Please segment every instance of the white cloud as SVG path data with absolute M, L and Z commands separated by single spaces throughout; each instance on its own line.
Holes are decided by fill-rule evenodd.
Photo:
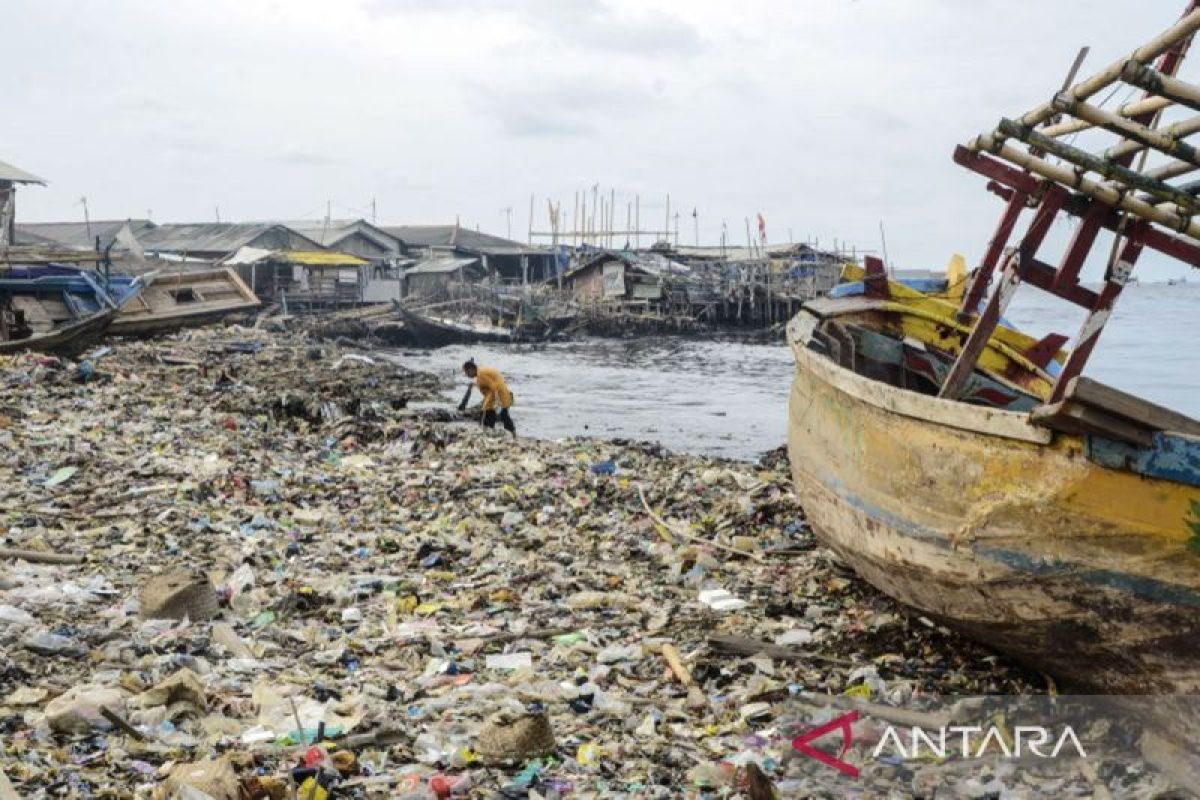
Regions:
M 1037 0 L 740 0 L 395 0 L 174 0 L 170 3 L 0 0 L 6 43 L 0 51 L 0 96 L 6 98 L 2 158 L 50 179 L 50 187 L 23 190 L 19 213 L 26 219 L 76 218 L 81 194 L 96 215 L 121 217 L 153 208 L 158 219 L 209 219 L 218 204 L 223 218 L 288 218 L 329 201 L 360 208 L 375 197 L 383 219 L 398 222 L 452 220 L 501 230 L 499 209 L 514 206 L 523 217 L 535 192 L 540 225 L 547 194 L 569 210 L 576 192 L 595 183 L 616 189 L 619 214 L 640 194 L 643 219 L 666 220 L 665 195 L 671 193 L 673 211 L 698 209 L 702 238 L 715 242 L 725 226 L 740 241 L 745 217 L 762 211 L 774 238 L 814 236 L 876 248 L 883 219 L 893 260 L 906 267 L 940 267 L 955 250 L 977 259 L 1001 210 L 980 179 L 951 163 L 953 145 L 1049 97 L 1081 44 L 1093 46 L 1085 71 L 1099 66 L 1169 25 L 1181 10 L 1175 0 L 1141 2 L 1135 15 L 1124 0 L 1093 0 L 1086 6 Z

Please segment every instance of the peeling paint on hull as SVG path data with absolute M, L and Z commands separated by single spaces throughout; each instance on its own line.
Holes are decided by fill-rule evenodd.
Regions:
M 1018 440 L 1018 414 L 956 404 L 954 409 L 930 403 L 920 407 L 960 414 L 957 428 L 916 412 L 898 413 L 893 409 L 913 406 L 869 399 L 882 393 L 913 394 L 858 376 L 793 341 L 797 367 L 790 403 L 789 449 L 796 489 L 816 533 L 873 585 L 908 606 L 1080 687 L 1112 693 L 1200 693 L 1200 555 L 1188 548 L 1187 516 L 1197 488 L 1108 468 L 1089 461 L 1082 438 L 1058 435 L 1048 443 Z M 1014 435 L 989 435 L 988 427 L 1014 429 Z M 856 392 L 850 381 L 873 384 Z

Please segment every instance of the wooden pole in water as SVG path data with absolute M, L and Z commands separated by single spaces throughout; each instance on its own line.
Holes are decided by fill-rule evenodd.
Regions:
M 608 246 L 611 250 L 613 246 L 613 239 L 615 224 L 615 186 L 610 191 L 608 235 Z
M 666 200 L 666 210 L 664 222 L 664 232 L 663 239 L 669 242 L 670 238 L 670 197 L 667 193 Z
M 756 299 L 757 271 L 757 263 L 755 259 L 755 252 L 751 235 L 749 217 L 744 218 L 746 231 L 748 255 L 750 259 L 751 269 L 749 286 L 750 294 L 750 316 L 752 320 L 756 315 L 757 304 Z
M 640 222 L 640 195 L 635 195 L 634 208 L 635 206 L 635 215 L 634 219 L 635 229 L 635 250 L 640 249 L 640 233 L 641 229 Z

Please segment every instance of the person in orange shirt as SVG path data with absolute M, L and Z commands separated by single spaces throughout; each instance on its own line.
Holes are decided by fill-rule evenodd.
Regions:
M 473 389 L 477 385 L 483 396 L 482 408 L 483 412 L 482 425 L 488 428 L 494 428 L 498 419 L 505 429 L 516 438 L 515 425 L 510 415 L 509 410 L 513 403 L 513 395 L 499 371 L 491 367 L 478 367 L 472 358 L 463 364 L 463 372 L 474 381 L 469 386 L 458 408 L 461 412 L 466 409 Z

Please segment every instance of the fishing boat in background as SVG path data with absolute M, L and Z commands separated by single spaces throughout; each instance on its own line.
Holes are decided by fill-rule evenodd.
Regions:
M 1200 130 L 1200 117 L 1160 128 L 1161 112 L 1176 103 L 1200 108 L 1200 88 L 1174 77 L 1200 21 L 1200 11 L 1191 3 L 1181 20 L 1161 35 L 1105 69 L 954 151 L 956 162 L 985 177 L 1007 206 L 974 274 L 949 276 L 946 291 L 926 295 L 891 279 L 879 259 L 846 270 L 848 286 L 806 306 L 788 324 L 788 340 L 797 365 L 789 403 L 789 451 L 796 489 L 816 534 L 874 586 L 922 613 L 1087 691 L 1124 694 L 1200 692 L 1200 422 L 1080 375 L 1140 255 L 1146 248 L 1200 267 L 1200 200 L 1167 181 L 1200 168 L 1186 136 Z M 1035 339 L 1005 325 L 1002 315 L 1020 285 L 1028 284 L 1086 309 L 1086 318 L 1070 350 L 1063 335 Z M 1116 234 L 1099 290 L 1081 284 L 1078 277 L 1101 230 Z M 1057 264 L 1039 255 L 1052 222 L 1064 213 L 1080 220 Z M 1143 98 L 1110 112 L 1089 99 L 1119 81 L 1147 90 Z M 1118 140 L 1098 156 L 1069 144 L 1072 133 L 1114 131 Z M 1174 159 L 1148 169 L 1134 161 L 1148 148 Z M 1033 217 L 1023 235 L 1009 245 L 1022 214 Z
M 489 318 L 479 314 L 454 316 L 434 314 L 432 310 L 420 310 L 396 302 L 396 310 L 405 327 L 407 336 L 414 344 L 427 347 L 438 347 L 462 343 L 510 343 L 518 340 L 512 328 L 496 326 Z
M 138 296 L 144 287 L 141 279 L 126 276 L 103 285 L 99 274 L 87 270 L 55 265 L 15 265 L 7 268 L 0 279 L 0 353 L 34 350 L 71 354 L 86 348 L 103 336 L 124 305 Z
M 173 273 L 169 275 L 155 273 L 145 276 L 148 286 L 129 302 L 122 303 L 121 311 L 110 326 L 109 333 L 124 336 L 149 336 L 216 322 L 230 314 L 250 311 L 259 307 L 260 301 L 253 291 L 244 283 L 235 271 L 229 268 L 218 268 L 208 270 Z

